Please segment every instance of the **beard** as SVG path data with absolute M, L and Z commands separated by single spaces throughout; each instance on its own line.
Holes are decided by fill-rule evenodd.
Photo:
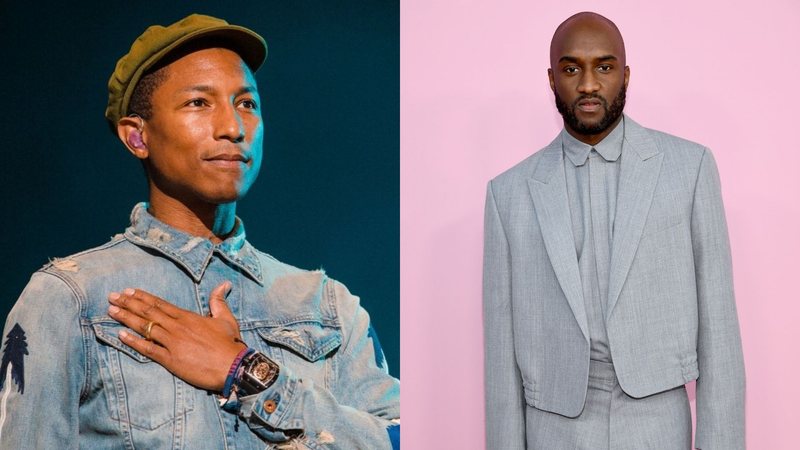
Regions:
M 597 94 L 583 95 L 576 99 L 572 105 L 567 105 L 559 95 L 556 89 L 554 90 L 556 105 L 565 122 L 571 129 L 580 134 L 585 135 L 593 135 L 600 134 L 611 126 L 621 115 L 624 108 L 626 97 L 626 88 L 624 83 L 610 106 L 606 99 Z M 592 98 L 599 100 L 605 113 L 599 122 L 592 125 L 581 121 L 577 116 L 575 112 L 579 101 Z

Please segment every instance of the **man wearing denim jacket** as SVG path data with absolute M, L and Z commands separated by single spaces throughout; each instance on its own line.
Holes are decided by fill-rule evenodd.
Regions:
M 320 271 L 299 270 L 253 248 L 246 240 L 244 226 L 235 215 L 236 204 L 254 182 L 261 162 L 263 129 L 258 92 L 253 74 L 266 57 L 266 43 L 256 32 L 207 16 L 193 15 L 167 27 L 151 26 L 119 61 L 110 81 L 106 119 L 125 146 L 145 166 L 150 190 L 149 201 L 134 207 L 129 228 L 102 246 L 51 262 L 34 274 L 5 323 L 0 370 L 0 448 L 130 448 L 219 449 L 304 448 L 379 449 L 399 447 L 399 381 L 389 375 L 366 312 L 349 290 Z

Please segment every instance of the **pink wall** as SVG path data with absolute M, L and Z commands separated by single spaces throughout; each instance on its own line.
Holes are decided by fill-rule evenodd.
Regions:
M 557 24 L 573 13 L 590 8 L 616 21 L 626 40 L 631 76 L 626 112 L 641 124 L 709 145 L 716 156 L 722 180 L 733 252 L 736 290 L 747 367 L 748 449 L 798 449 L 800 386 L 800 275 L 796 258 L 800 255 L 800 143 L 790 134 L 800 132 L 800 5 L 795 1 L 766 0 L 757 2 L 678 0 L 660 3 L 629 1 L 568 1 L 536 5 L 531 0 L 465 1 L 403 0 L 401 7 L 401 303 L 404 448 L 415 449 L 483 449 L 483 429 L 481 289 L 482 220 L 486 181 L 548 143 L 562 126 L 546 78 L 549 40 Z

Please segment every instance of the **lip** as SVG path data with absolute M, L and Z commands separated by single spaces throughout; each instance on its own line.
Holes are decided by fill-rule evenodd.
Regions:
M 589 113 L 595 112 L 599 111 L 602 107 L 602 102 L 597 99 L 586 99 L 580 100 L 577 104 L 577 108 L 581 111 Z
M 226 152 L 213 155 L 204 159 L 204 161 L 221 168 L 233 168 L 237 169 L 249 163 L 250 157 L 242 153 L 236 152 Z

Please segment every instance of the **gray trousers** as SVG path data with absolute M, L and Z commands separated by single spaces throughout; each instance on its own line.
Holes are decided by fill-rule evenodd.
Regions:
M 528 448 L 534 450 L 686 450 L 691 448 L 691 416 L 688 398 L 684 385 L 640 399 L 631 397 L 624 393 L 618 383 L 611 363 L 591 361 L 587 396 L 584 410 L 577 418 L 569 418 L 527 406 L 526 423 Z

